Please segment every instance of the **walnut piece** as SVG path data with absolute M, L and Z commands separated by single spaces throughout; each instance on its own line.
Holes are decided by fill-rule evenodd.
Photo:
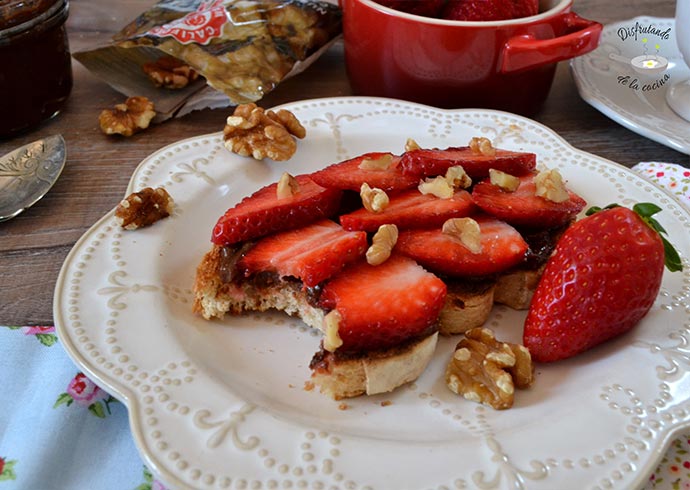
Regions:
M 148 187 L 138 192 L 132 193 L 119 203 L 116 209 L 115 216 L 116 220 L 121 227 L 128 230 L 132 230 L 150 225 L 161 219 L 170 215 L 173 210 L 173 199 L 165 189 L 161 187 L 155 189 Z
M 276 191 L 276 195 L 277 199 L 289 198 L 298 193 L 300 189 L 299 183 L 296 178 L 287 172 L 284 172 L 281 176 L 277 184 Z
M 454 195 L 454 188 L 444 176 L 438 176 L 433 178 L 427 178 L 418 185 L 418 190 L 423 194 L 432 194 L 438 198 L 449 199 Z
M 376 188 L 371 188 L 365 181 L 360 188 L 360 196 L 364 207 L 368 212 L 378 213 L 382 212 L 389 204 L 389 199 L 387 194 L 382 189 Z
M 553 169 L 549 170 L 542 170 L 536 175 L 534 180 L 536 187 L 536 195 L 545 199 L 558 203 L 568 201 L 570 197 L 560 173 L 557 169 Z
M 447 386 L 454 392 L 471 401 L 489 405 L 495 409 L 507 409 L 513 405 L 515 388 L 525 388 L 530 386 L 534 379 L 534 369 L 528 349 L 521 345 L 498 341 L 491 330 L 483 327 L 478 327 L 465 332 L 465 338 L 459 342 L 446 370 L 445 378 Z
M 481 236 L 481 230 L 478 223 L 473 218 L 452 218 L 444 222 L 442 228 L 442 233 L 457 239 L 469 250 L 474 254 L 478 254 L 482 251 Z
M 519 178 L 499 170 L 493 169 L 489 169 L 489 176 L 491 184 L 495 185 L 505 191 L 509 192 L 513 192 L 517 190 L 519 186 L 520 182 Z
M 469 146 L 473 153 L 482 155 L 487 156 L 493 156 L 496 154 L 496 150 L 489 139 L 485 137 L 474 137 L 469 141 Z
M 407 138 L 406 142 L 404 147 L 405 151 L 411 151 L 421 149 L 421 146 L 412 138 Z
M 120 104 L 115 105 L 113 109 L 106 109 L 102 111 L 99 117 L 99 124 L 102 131 L 107 135 L 118 134 L 125 136 L 130 136 L 148 127 L 151 121 L 155 116 L 154 104 L 145 97 L 136 96 L 127 98 L 125 102 Z
M 374 159 L 364 158 L 358 166 L 359 169 L 366 170 L 384 170 L 388 169 L 393 161 L 393 154 L 384 154 L 379 157 Z
M 296 151 L 296 143 L 294 137 L 301 138 L 306 137 L 306 130 L 291 112 L 283 109 L 276 111 L 266 111 L 252 103 L 237 106 L 232 116 L 228 116 L 224 130 L 224 144 L 227 149 L 242 156 L 250 156 L 257 160 L 268 158 L 277 161 L 289 160 Z
M 180 89 L 185 87 L 191 82 L 195 81 L 198 77 L 198 73 L 192 68 L 179 59 L 172 56 L 163 56 L 155 61 L 146 63 L 142 67 L 143 70 L 156 87 L 162 87 L 170 89 Z
M 323 341 L 323 347 L 326 351 L 333 352 L 344 343 L 339 335 L 339 326 L 343 316 L 336 310 L 331 310 L 324 318 L 324 331 L 325 335 Z
M 460 188 L 464 189 L 469 188 L 472 184 L 472 180 L 470 176 L 465 172 L 464 168 L 460 164 L 455 166 L 449 167 L 445 174 L 445 178 L 449 185 L 455 188 Z
M 366 258 L 368 263 L 375 266 L 383 263 L 390 257 L 392 250 L 397 242 L 398 236 L 398 227 L 394 224 L 383 224 L 379 228 L 372 238 L 372 245 L 366 250 Z

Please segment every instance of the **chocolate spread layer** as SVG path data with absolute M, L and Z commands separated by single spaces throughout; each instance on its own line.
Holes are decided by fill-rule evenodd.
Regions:
M 220 247 L 220 259 L 218 269 L 218 276 L 223 284 L 234 283 L 239 285 L 251 282 L 251 286 L 259 290 L 269 288 L 278 284 L 287 285 L 303 293 L 308 304 L 313 307 L 319 307 L 319 301 L 322 290 L 321 285 L 306 288 L 299 278 L 286 276 L 282 278 L 276 271 L 261 271 L 247 276 L 239 269 L 237 265 L 239 261 L 253 246 L 254 242 L 248 242 L 240 246 L 228 246 Z
M 531 231 L 519 230 L 529 247 L 525 255 L 525 258 L 519 267 L 530 270 L 536 270 L 548 261 L 553 252 L 558 241 L 563 233 L 570 224 L 559 228 L 537 231 Z

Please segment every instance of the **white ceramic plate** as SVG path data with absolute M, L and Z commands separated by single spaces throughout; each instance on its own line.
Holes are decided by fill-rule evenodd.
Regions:
M 405 102 L 372 98 L 332 98 L 292 103 L 284 107 L 294 112 L 309 131 L 290 162 L 259 162 L 233 155 L 223 149 L 220 133 L 196 137 L 168 146 L 145 159 L 135 172 L 126 193 L 148 186 L 164 185 L 175 199 L 174 215 L 148 228 L 126 233 L 117 227 L 110 211 L 82 237 L 66 259 L 56 286 L 54 312 L 58 333 L 69 354 L 85 372 L 128 406 L 134 439 L 146 462 L 173 487 L 208 489 L 378 489 L 535 488 L 627 488 L 641 484 L 654 467 L 672 433 L 690 422 L 690 333 L 689 288 L 690 215 L 674 198 L 624 167 L 572 148 L 552 131 L 528 119 L 497 111 L 475 110 L 446 111 Z M 371 150 L 401 151 L 408 136 L 425 146 L 463 145 L 474 135 L 490 137 L 498 147 L 537 152 L 540 163 L 560 169 L 573 188 L 592 204 L 657 202 L 666 209 L 659 218 L 683 256 L 686 273 L 666 274 L 658 301 L 644 321 L 629 334 L 572 360 L 538 367 L 534 388 L 518 392 L 515 407 L 502 412 L 460 399 L 445 387 L 441 374 L 457 339 L 441 339 L 434 361 L 417 382 L 389 394 L 348 400 L 345 407 L 303 387 L 320 338 L 298 321 L 279 314 L 258 314 L 208 323 L 191 313 L 193 280 L 197 263 L 210 247 L 210 232 L 217 218 L 232 204 L 288 171 L 296 175 Z M 524 313 L 497 306 L 488 323 L 503 340 L 520 341 Z
M 579 92 L 582 98 L 605 115 L 636 133 L 684 153 L 690 154 L 690 123 L 677 115 L 666 102 L 666 92 L 670 86 L 690 77 L 690 70 L 683 60 L 676 44 L 674 18 L 637 17 L 633 19 L 605 26 L 597 49 L 585 55 L 571 60 L 571 69 Z M 668 68 L 664 72 L 651 75 L 643 75 L 636 72 L 630 63 L 611 58 L 631 59 L 645 54 L 657 55 L 656 45 L 660 46 L 657 53 L 668 60 Z

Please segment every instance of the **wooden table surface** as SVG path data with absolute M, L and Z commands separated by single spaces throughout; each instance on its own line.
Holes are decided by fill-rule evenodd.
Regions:
M 67 142 L 67 163 L 59 181 L 41 201 L 14 219 L 0 224 L 0 325 L 53 324 L 52 305 L 53 291 L 59 270 L 69 250 L 83 233 L 122 199 L 131 174 L 142 160 L 157 149 L 184 138 L 221 130 L 229 111 L 225 109 L 200 111 L 156 126 L 131 138 L 114 138 L 103 135 L 98 128 L 97 117 L 101 110 L 122 101 L 123 97 L 74 61 L 74 87 L 66 108 L 60 115 L 34 131 L 8 140 L 0 140 L 0 155 L 39 138 L 61 133 Z M 566 63 L 560 63 L 548 101 L 534 118 L 557 132 L 575 147 L 628 166 L 650 160 L 677 162 L 690 168 L 689 157 L 634 133 L 609 119 L 583 101 L 578 94 Z M 72 51 L 82 50 L 102 42 L 154 2 L 150 0 L 122 0 L 114 3 L 101 0 L 72 0 L 68 27 Z M 344 68 L 342 43 L 338 42 L 302 74 L 282 84 L 259 103 L 268 107 L 291 101 L 320 97 L 352 95 Z M 574 10 L 584 17 L 606 23 L 642 15 L 673 17 L 676 0 L 630 0 L 615 2 L 600 0 L 575 0 Z

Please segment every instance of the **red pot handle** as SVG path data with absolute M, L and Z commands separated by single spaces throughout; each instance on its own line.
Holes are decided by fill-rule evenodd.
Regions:
M 566 34 L 556 38 L 540 40 L 530 34 L 515 36 L 508 40 L 503 48 L 500 61 L 500 73 L 506 73 L 524 70 L 572 58 L 590 52 L 597 47 L 603 26 L 597 22 L 585 19 L 572 12 L 563 14 L 563 20 L 566 26 Z

